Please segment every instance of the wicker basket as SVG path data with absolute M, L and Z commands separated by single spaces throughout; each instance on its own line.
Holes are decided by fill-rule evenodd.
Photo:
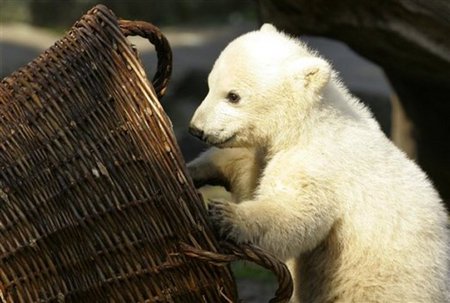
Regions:
M 8 302 L 237 302 L 236 286 L 227 262 L 240 258 L 249 259 L 272 269 L 280 278 L 280 288 L 272 302 L 285 302 L 292 291 L 290 277 L 284 265 L 250 245 L 239 246 L 217 242 L 206 220 L 206 213 L 198 194 L 186 174 L 185 165 L 174 137 L 170 123 L 158 101 L 165 91 L 171 70 L 171 52 L 168 44 L 157 28 L 147 23 L 118 20 L 105 6 L 96 6 L 80 19 L 65 36 L 28 65 L 0 82 L 0 298 Z M 152 86 L 148 81 L 136 52 L 126 39 L 126 35 L 138 35 L 149 39 L 155 46 L 158 56 L 158 67 Z

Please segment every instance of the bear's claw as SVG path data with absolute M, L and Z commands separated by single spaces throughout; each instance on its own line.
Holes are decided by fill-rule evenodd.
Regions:
M 217 231 L 220 237 L 230 240 L 237 240 L 239 232 L 237 226 L 238 226 L 237 221 L 236 204 L 234 204 L 224 200 L 210 200 L 208 204 L 208 211 L 209 217 L 214 229 Z

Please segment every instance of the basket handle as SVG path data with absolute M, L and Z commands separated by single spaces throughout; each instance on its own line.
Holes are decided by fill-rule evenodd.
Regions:
M 181 249 L 185 255 L 190 257 L 217 265 L 225 265 L 232 261 L 245 260 L 253 262 L 271 271 L 276 275 L 278 282 L 278 288 L 275 294 L 275 297 L 270 300 L 269 303 L 284 303 L 288 302 L 292 295 L 293 291 L 293 284 L 291 275 L 285 264 L 280 261 L 273 256 L 263 251 L 259 248 L 251 244 L 241 244 L 239 245 L 226 241 L 220 242 L 220 246 L 222 253 L 218 253 L 199 249 L 185 243 L 181 243 Z
M 147 39 L 154 45 L 157 55 L 158 60 L 157 65 L 157 70 L 153 78 L 152 83 L 159 100 L 165 94 L 172 70 L 172 52 L 168 41 L 164 35 L 161 32 L 159 28 L 150 23 L 139 21 L 119 20 L 118 22 L 121 30 L 125 36 L 139 36 Z

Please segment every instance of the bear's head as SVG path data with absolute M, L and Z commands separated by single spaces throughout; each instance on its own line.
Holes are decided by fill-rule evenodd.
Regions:
M 322 88 L 329 82 L 331 69 L 328 63 L 309 50 L 299 41 L 279 32 L 271 24 L 264 24 L 260 30 L 248 33 L 232 41 L 221 53 L 208 77 L 209 92 L 196 111 L 191 121 L 190 132 L 210 144 L 220 147 L 252 147 L 264 145 L 280 132 L 286 132 L 289 127 L 301 127 L 302 119 L 307 116 L 309 111 L 320 98 Z

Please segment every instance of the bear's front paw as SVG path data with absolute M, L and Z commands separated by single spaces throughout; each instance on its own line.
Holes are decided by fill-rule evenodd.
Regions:
M 210 200 L 208 204 L 208 209 L 209 217 L 214 228 L 218 233 L 220 237 L 238 242 L 242 241 L 242 233 L 243 235 L 242 227 L 240 223 L 241 221 L 238 215 L 238 207 L 236 204 L 223 200 Z
M 187 169 L 189 174 L 193 181 L 196 188 L 198 188 L 206 184 L 206 175 L 204 171 L 197 165 L 190 163 L 187 165 Z
M 192 179 L 196 188 L 199 188 L 206 185 L 215 185 L 222 186 L 229 190 L 230 186 L 224 175 L 219 172 L 213 165 L 201 165 L 190 163 L 187 166 L 188 172 Z

